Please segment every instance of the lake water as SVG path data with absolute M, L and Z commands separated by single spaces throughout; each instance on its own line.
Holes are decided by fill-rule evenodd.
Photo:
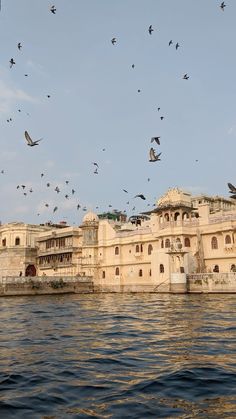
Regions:
M 4 298 L 0 299 L 0 417 L 19 419 L 123 418 L 236 418 L 236 295 L 171 295 L 141 294 L 96 294 Z

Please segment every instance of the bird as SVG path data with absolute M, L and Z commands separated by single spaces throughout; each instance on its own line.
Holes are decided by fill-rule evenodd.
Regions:
M 69 182 L 67 179 L 65 182 L 68 186 Z
M 148 31 L 151 36 L 153 34 L 151 33 L 155 30 L 152 28 L 152 25 L 150 25 Z
M 52 5 L 50 9 L 50 10 L 54 15 L 56 13 L 56 9 L 54 5 Z
M 134 198 L 138 197 L 142 199 L 142 200 L 146 200 L 145 196 L 143 194 L 139 194 L 134 197 Z
M 160 107 L 158 107 L 157 110 L 160 111 Z
M 164 118 L 164 116 L 161 116 L 160 119 L 163 120 Z
M 142 90 L 138 89 L 138 93 L 142 92 L 140 91 Z
M 175 46 L 175 47 L 177 51 L 180 46 L 178 42 L 177 42 Z
M 148 178 L 147 180 L 149 183 L 150 179 L 150 178 Z
M 149 154 L 149 162 L 161 161 L 160 160 L 162 159 L 159 158 L 162 153 L 157 154 L 156 156 L 155 151 L 153 148 L 151 148 Z
M 124 189 L 122 190 L 126 193 L 128 193 L 128 191 Z
M 46 186 L 49 187 L 50 187 L 50 183 L 47 183 Z
M 111 39 L 111 43 L 114 45 L 117 41 L 117 39 L 115 37 Z
M 98 169 L 96 168 L 94 172 L 94 174 L 98 174 Z
M 28 74 L 24 74 L 25 77 L 28 77 Z
M 53 210 L 53 214 L 54 213 L 57 211 L 58 207 L 56 205 Z
M 11 58 L 9 62 L 10 64 L 10 68 L 12 68 L 14 64 L 15 65 L 16 64 L 13 58 Z
M 31 187 L 29 191 L 31 194 L 33 191 L 33 189 Z
M 230 190 L 229 192 L 232 193 L 236 193 L 236 188 L 233 184 L 229 183 L 227 183 L 228 186 Z
M 220 5 L 221 10 L 224 11 L 224 8 L 226 7 L 226 3 L 225 5 L 224 0 Z
M 41 179 L 44 175 L 44 173 L 41 173 L 40 177 L 41 175 Z
M 60 192 L 60 190 L 58 186 L 55 187 L 57 188 L 53 189 L 58 193 Z
M 1 170 L 1 174 L 4 174 L 4 170 Z
M 38 142 L 42 140 L 42 138 L 38 140 L 34 141 L 33 141 L 27 131 L 25 131 L 25 136 L 27 143 L 27 145 L 32 147 L 38 145 Z
M 71 192 L 72 192 L 72 196 L 75 192 L 75 191 L 73 188 Z
M 47 98 L 50 98 L 52 96 L 48 95 L 47 94 Z
M 235 199 L 236 199 L 236 194 L 234 194 L 230 196 L 230 198 Z
M 19 42 L 17 46 L 20 51 L 22 47 L 22 46 L 20 42 Z
M 159 146 L 160 144 L 160 136 L 158 137 L 152 137 L 151 139 L 151 143 L 153 143 L 155 141 Z
M 68 199 L 69 199 L 69 197 L 66 193 L 65 198 Z
M 99 167 L 98 163 L 94 162 L 93 161 L 93 165 L 95 165 L 98 169 Z
M 79 210 L 80 207 L 81 209 L 81 205 L 79 203 L 77 206 L 77 210 Z
M 132 64 L 132 68 L 135 68 L 135 66 L 136 65 Z
M 45 206 L 46 207 L 48 208 L 49 206 L 50 205 L 46 203 Z
M 25 189 L 25 185 L 21 185 L 22 189 Z
M 189 78 L 188 74 L 187 73 L 183 75 L 185 76 L 181 77 L 186 80 L 190 79 Z
M 173 42 L 174 41 L 170 40 L 168 46 L 169 44 L 169 46 L 173 44 Z

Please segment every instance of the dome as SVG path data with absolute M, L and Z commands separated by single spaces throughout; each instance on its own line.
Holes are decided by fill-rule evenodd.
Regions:
M 83 223 L 98 222 L 99 220 L 98 216 L 93 212 L 88 212 L 83 218 Z

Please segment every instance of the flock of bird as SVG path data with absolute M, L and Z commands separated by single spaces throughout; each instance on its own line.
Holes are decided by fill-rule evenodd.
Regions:
M 152 145 L 149 150 L 149 163 L 157 162 L 161 161 L 160 155 L 161 157 L 162 152 L 158 152 L 154 149 L 153 145 L 160 146 L 160 136 L 151 137 L 150 141 Z M 29 147 L 33 147 L 38 146 L 42 139 L 42 138 L 34 140 L 26 129 L 24 133 L 26 143 Z M 31 186 L 26 192 L 26 185 L 22 184 L 23 185 L 17 185 L 17 190 L 22 190 L 25 197 L 29 193 L 33 193 L 33 189 Z M 227 183 L 231 194 L 231 198 L 236 199 L 236 189 L 231 183 Z M 179 43 L 170 39 L 168 43 L 169 47 L 173 46 L 177 52 L 181 46 Z M 58 205 L 52 205 L 51 203 L 45 202 L 45 208 L 52 208 L 52 213 L 55 213 L 58 209 Z M 97 162 L 92 162 L 94 169 L 93 174 L 98 175 L 99 173 L 99 166 Z M 70 193 L 68 191 L 64 196 L 67 200 L 76 193 L 73 187 Z M 132 197 L 134 198 L 139 198 L 142 200 L 146 200 L 145 194 L 140 193 Z M 11 70 L 16 64 L 15 58 L 10 58 L 9 64 Z M 49 10 L 54 16 L 57 10 L 55 5 L 51 5 Z M 83 211 L 87 211 L 87 206 L 82 207 L 80 203 L 76 203 L 76 207 L 78 211 L 81 207 Z M 61 187 L 58 185 L 54 185 L 54 190 L 58 195 L 61 191 Z M 150 36 L 153 34 L 154 30 L 153 26 L 149 25 L 148 29 L 147 29 Z M 182 75 L 182 80 L 189 80 L 190 76 L 186 73 Z M 113 37 L 111 40 L 112 45 L 115 46 L 118 41 L 116 37 Z M 223 12 L 226 6 L 226 5 L 223 1 L 219 6 Z M 18 41 L 17 47 L 20 52 L 22 49 L 22 43 Z M 51 182 L 46 182 L 46 188 L 50 188 L 52 186 Z M 7 118 L 7 123 L 12 122 L 12 118 Z M 161 122 L 165 117 L 161 114 L 160 118 Z M 123 189 L 124 193 L 128 193 L 127 189 Z M 108 208 L 112 208 L 112 204 L 108 204 Z M 135 69 L 135 64 L 132 64 L 132 69 Z M 66 186 L 68 186 L 69 181 L 65 181 Z M 161 108 L 159 106 L 157 109 L 159 113 Z M 4 170 L 1 170 L 1 174 L 5 174 Z M 138 93 L 140 93 L 142 89 L 138 89 Z M 129 200 L 125 203 L 129 206 Z M 135 211 L 135 205 L 132 209 L 132 211 Z M 50 98 L 49 93 L 46 98 Z M 44 177 L 43 172 L 40 177 Z M 18 112 L 21 112 L 21 109 L 18 109 Z M 25 77 L 29 76 L 25 73 Z M 104 147 L 101 151 L 105 151 Z M 100 208 L 97 205 L 96 209 Z M 151 180 L 148 178 L 148 182 Z M 40 213 L 36 214 L 40 216 Z M 151 204 L 148 204 L 149 207 Z

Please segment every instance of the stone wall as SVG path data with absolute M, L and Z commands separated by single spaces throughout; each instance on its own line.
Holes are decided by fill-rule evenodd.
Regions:
M 195 274 L 187 275 L 187 292 L 190 293 L 236 293 L 236 273 L 232 272 L 233 273 L 213 273 Z
M 0 296 L 36 295 L 51 294 L 78 293 L 93 293 L 93 282 L 91 278 L 87 277 L 80 278 L 72 277 L 48 277 L 44 276 L 42 277 L 4 277 L 0 278 Z

